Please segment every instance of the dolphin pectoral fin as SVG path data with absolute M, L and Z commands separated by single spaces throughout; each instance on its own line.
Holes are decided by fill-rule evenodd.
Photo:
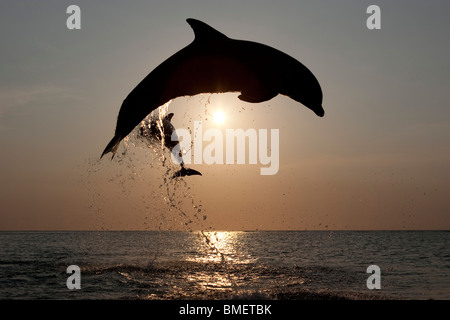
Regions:
M 271 91 L 267 91 L 262 94 L 253 94 L 245 92 L 241 92 L 241 95 L 238 96 L 239 99 L 246 102 L 253 103 L 258 103 L 270 100 L 271 99 L 278 95 L 278 92 Z
M 100 158 L 101 158 L 106 154 L 112 151 L 113 155 L 111 159 L 113 159 L 121 140 L 121 136 L 119 135 L 115 135 L 106 147 L 102 154 Z
M 182 167 L 179 171 L 175 172 L 173 176 L 172 175 L 172 179 L 174 178 L 181 177 L 185 176 L 198 175 L 202 176 L 203 175 L 199 172 L 193 169 L 186 168 Z

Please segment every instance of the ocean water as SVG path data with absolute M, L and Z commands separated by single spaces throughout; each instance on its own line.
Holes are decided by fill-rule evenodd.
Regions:
M 0 299 L 150 299 L 154 300 L 195 299 L 248 299 L 281 300 L 304 299 L 450 299 L 450 232 L 436 231 L 273 231 L 238 232 L 115 231 L 77 231 L 73 232 L 0 232 Z M 68 289 L 67 280 L 72 274 L 66 273 L 69 265 L 77 265 L 80 269 L 80 289 Z M 371 264 L 380 267 L 380 289 L 368 289 L 367 279 L 372 275 L 366 271 Z

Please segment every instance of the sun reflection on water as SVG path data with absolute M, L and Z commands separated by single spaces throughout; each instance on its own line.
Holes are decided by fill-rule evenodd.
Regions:
M 188 261 L 193 261 L 207 263 L 213 263 L 211 262 L 219 263 L 248 264 L 256 261 L 251 257 L 246 250 L 244 238 L 242 238 L 243 232 L 215 231 L 205 232 L 203 231 L 199 233 L 207 249 L 202 254 L 198 256 L 188 258 Z
M 198 269 L 186 278 L 193 286 L 207 294 L 216 294 L 220 292 L 235 291 L 240 282 L 239 278 L 243 275 L 236 274 L 237 266 L 250 265 L 256 261 L 247 251 L 243 232 L 226 232 L 218 231 L 204 232 L 198 233 L 203 249 L 198 254 L 186 257 L 186 261 L 197 264 Z

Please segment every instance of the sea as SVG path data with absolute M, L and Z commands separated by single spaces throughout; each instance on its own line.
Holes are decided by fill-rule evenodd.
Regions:
M 450 231 L 260 231 L 256 230 L 248 231 L 194 231 L 188 223 L 185 231 L 167 231 L 162 224 L 154 231 L 114 231 L 96 228 L 100 231 L 0 231 L 0 300 L 72 300 L 171 301 L 198 301 L 249 300 L 253 301 L 346 300 L 450 300 Z M 154 166 L 163 168 L 161 183 L 154 197 L 165 199 L 167 207 L 185 220 L 196 219 L 197 223 L 206 217 L 200 201 L 191 195 L 187 184 L 172 182 L 169 164 L 161 149 L 162 145 L 159 141 L 141 141 L 136 131 L 125 142 L 112 161 L 87 161 L 83 186 L 93 197 L 93 215 L 99 219 L 98 227 L 102 227 L 101 218 L 104 213 L 94 200 L 106 201 L 97 184 L 90 183 L 109 170 L 111 174 L 100 185 L 111 186 L 128 194 L 127 181 L 147 180 L 141 169 L 149 167 L 148 158 L 154 154 L 159 157 Z M 168 103 L 158 109 L 157 119 L 162 119 L 168 111 Z M 144 163 L 139 163 L 138 150 L 145 152 Z M 183 200 L 192 211 L 183 211 Z
M 450 232 L 441 231 L 214 231 L 4 231 L 0 233 L 0 300 L 212 300 L 437 300 L 450 300 Z

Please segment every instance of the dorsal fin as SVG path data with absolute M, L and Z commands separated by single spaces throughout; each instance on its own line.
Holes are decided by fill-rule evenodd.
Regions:
M 225 39 L 227 38 L 227 36 L 220 32 L 203 22 L 195 19 L 189 18 L 186 20 L 192 28 L 194 32 L 195 36 L 195 41 L 208 42 L 216 40 Z

